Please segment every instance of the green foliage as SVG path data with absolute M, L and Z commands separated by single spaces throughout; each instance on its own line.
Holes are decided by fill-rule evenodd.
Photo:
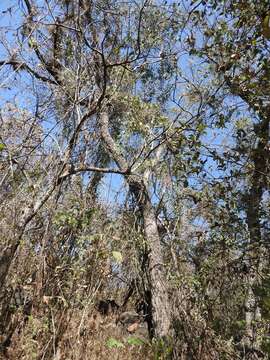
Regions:
M 167 339 L 155 339 L 153 344 L 154 352 L 154 359 L 157 360 L 169 360 L 173 358 L 173 346 L 170 338 Z
M 123 257 L 121 253 L 122 252 L 116 251 L 112 251 L 112 255 L 116 262 L 118 263 L 122 263 L 123 259 Z
M 63 226 L 67 225 L 72 228 L 76 228 L 77 224 L 78 226 L 78 222 L 77 218 L 71 213 L 69 212 L 61 212 L 57 214 L 55 218 L 55 224 L 58 226 Z
M 245 300 L 250 271 L 259 268 L 252 290 L 260 307 L 262 319 L 251 321 L 255 337 L 262 339 L 262 349 L 269 353 L 270 285 L 266 273 L 269 263 L 264 246 L 267 242 L 269 215 L 269 106 L 270 102 L 269 19 L 269 1 L 216 0 L 183 2 L 167 1 L 139 1 L 121 2 L 109 0 L 79 1 L 77 5 L 71 1 L 40 1 L 21 21 L 5 39 L 6 28 L 1 29 L 8 58 L 1 60 L 3 84 L 11 89 L 6 95 L 10 98 L 1 113 L 0 155 L 1 211 L 1 280 L 30 288 L 32 315 L 22 321 L 24 306 L 5 306 L 5 296 L 0 296 L 2 332 L 16 324 L 15 344 L 18 348 L 17 359 L 22 348 L 34 358 L 50 359 L 58 356 L 56 347 L 67 352 L 59 355 L 64 358 L 90 358 L 111 348 L 135 358 L 144 358 L 142 351 L 144 341 L 136 337 L 121 341 L 96 313 L 98 302 L 103 299 L 115 299 L 122 302 L 132 290 L 127 307 L 132 309 L 144 295 L 152 292 L 150 307 L 155 305 L 156 290 L 151 271 L 164 268 L 175 335 L 171 340 L 154 340 L 153 353 L 157 358 L 236 359 L 240 356 L 237 346 L 247 329 Z M 107 109 L 109 114 L 107 134 L 111 139 L 106 143 L 100 127 L 100 112 Z M 150 267 L 150 262 L 160 244 L 162 256 L 156 267 Z M 23 47 L 17 28 L 34 25 L 21 33 L 29 45 Z M 153 213 L 151 226 L 144 220 L 150 208 Z M 140 186 L 135 196 L 132 190 L 134 178 Z M 17 342 L 25 337 L 28 347 Z M 109 168 L 119 170 L 120 174 L 110 173 Z M 262 253 L 259 266 L 255 255 Z M 158 228 L 155 238 L 148 234 Z M 62 176 L 68 168 L 71 174 Z M 92 355 L 84 353 L 88 347 Z
M 144 342 L 141 338 L 135 337 L 131 336 L 133 337 L 129 337 L 127 340 L 127 342 L 129 345 L 136 346 L 140 346 L 145 344 L 145 340 Z
M 121 342 L 114 338 L 109 338 L 106 343 L 107 347 L 111 349 L 115 348 L 117 348 L 115 349 L 120 348 L 124 347 L 124 344 Z
M 269 357 L 270 355 L 270 341 L 269 336 L 265 336 L 264 338 L 263 336 L 262 345 L 262 349 Z
M 127 94 L 118 93 L 115 102 L 115 106 L 118 111 L 118 116 L 121 116 L 122 111 L 124 118 L 123 128 L 127 136 L 133 136 L 137 134 L 139 135 L 148 136 L 157 128 L 161 128 L 168 125 L 168 120 L 161 112 L 158 104 L 154 104 L 149 102 L 144 102 L 140 97 Z

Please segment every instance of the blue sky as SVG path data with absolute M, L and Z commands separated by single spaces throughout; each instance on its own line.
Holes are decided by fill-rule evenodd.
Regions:
M 1 107 L 8 102 L 14 102 L 21 107 L 27 107 L 27 103 L 29 102 L 29 92 L 21 92 L 21 86 L 18 90 L 14 85 L 13 87 L 16 78 L 21 78 L 26 84 L 30 77 L 26 73 L 22 72 L 16 74 L 15 72 L 11 70 L 10 66 L 2 66 L 0 69 L 0 105 Z M 14 52 L 17 52 L 18 47 L 16 45 L 16 41 L 14 41 L 14 30 L 18 29 L 21 25 L 21 11 L 18 7 L 18 0 L 1 0 L 0 5 L 0 29 L 1 27 L 10 44 L 14 43 Z M 116 202 L 123 201 L 124 199 L 125 188 L 122 177 L 121 175 L 114 174 L 104 175 L 100 189 L 101 201 L 110 205 L 114 204 Z M 8 59 L 9 55 L 4 46 L 0 43 L 0 60 Z M 11 14 L 9 10 L 9 9 L 11 9 Z
M 13 71 L 11 75 L 10 67 L 3 66 L 0 72 L 0 105 L 3 105 L 6 101 L 11 100 L 15 97 L 17 105 L 22 107 L 26 107 L 29 100 L 31 101 L 30 94 L 26 92 L 23 93 L 21 90 L 16 90 L 16 86 L 9 88 L 9 84 L 14 82 L 16 78 L 21 77 L 26 84 L 29 76 L 24 73 L 17 74 Z M 18 0 L 2 0 L 0 3 L 0 27 L 5 27 L 8 32 L 7 35 L 9 42 L 14 44 L 14 52 L 17 52 L 16 44 L 14 40 L 12 32 L 9 30 L 18 28 L 20 25 L 20 17 L 21 11 L 18 7 Z M 123 178 L 119 175 L 106 175 L 103 180 L 103 184 L 100 190 L 101 198 L 105 201 L 114 202 L 117 194 L 119 199 L 123 200 L 124 191 Z M 209 130 L 203 138 L 203 141 L 215 148 L 219 149 L 223 147 L 224 143 L 228 138 L 227 134 L 229 130 L 223 129 L 216 130 Z M 179 64 L 187 75 L 190 76 L 190 64 L 187 64 L 191 57 L 187 56 L 182 56 Z M 218 176 L 222 173 L 216 169 L 216 163 L 209 158 L 207 164 L 207 166 L 212 176 Z M 6 51 L 0 43 L 0 59 L 2 60 L 7 57 Z M 11 16 L 8 10 L 10 7 L 13 11 Z M 194 67 L 198 66 L 195 61 Z M 192 184 L 192 179 L 190 179 Z

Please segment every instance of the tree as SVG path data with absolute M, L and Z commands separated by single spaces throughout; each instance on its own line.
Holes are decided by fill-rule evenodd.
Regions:
M 10 65 L 17 71 L 24 71 L 45 85 L 53 99 L 50 105 L 54 112 L 55 122 L 59 121 L 64 136 L 62 142 L 65 147 L 63 154 L 55 163 L 55 172 L 46 191 L 37 198 L 23 216 L 18 234 L 10 247 L 4 254 L 6 265 L 1 272 L 2 284 L 27 225 L 64 181 L 73 174 L 91 171 L 102 173 L 118 173 L 123 175 L 135 200 L 143 219 L 144 231 L 149 251 L 149 271 L 153 312 L 156 336 L 161 338 L 169 335 L 171 325 L 169 300 L 157 221 L 149 190 L 143 179 L 143 173 L 134 170 L 157 149 L 165 138 L 166 128 L 154 102 L 158 93 L 152 88 L 152 99 L 153 105 L 149 105 L 140 99 L 155 76 L 162 77 L 163 71 L 167 71 L 168 81 L 173 75 L 173 67 L 176 57 L 172 52 L 173 43 L 168 42 L 176 32 L 174 16 L 170 19 L 168 14 L 162 12 L 148 1 L 137 4 L 131 2 L 124 5 L 113 2 L 83 2 L 77 7 L 72 3 L 55 2 L 56 18 L 50 13 L 51 9 L 47 5 L 45 10 L 29 1 L 25 1 L 27 12 L 21 32 L 22 43 L 27 41 L 28 47 L 25 62 L 17 55 L 3 61 L 2 65 Z M 131 109 L 126 110 L 135 112 L 137 102 L 139 115 L 144 123 L 155 116 L 160 116 L 145 135 L 143 128 L 132 119 L 135 129 L 129 132 L 118 121 L 128 121 L 131 116 L 123 111 L 127 101 L 131 101 Z M 117 164 L 118 170 L 88 165 L 91 158 L 90 144 L 101 144 L 100 152 L 106 152 L 106 163 Z M 136 139 L 142 146 L 139 153 L 126 153 L 127 141 L 132 141 Z M 161 24 L 159 31 L 153 28 L 153 20 Z M 136 98 L 133 91 L 139 86 L 141 95 Z M 45 25 L 38 19 L 41 15 L 47 18 Z M 149 149 L 150 143 L 154 143 L 154 150 Z M 42 44 L 42 38 L 47 39 L 46 44 Z M 28 64 L 31 60 L 34 64 L 31 68 Z M 137 67 L 139 76 L 133 72 Z M 163 70 L 167 65 L 171 70 Z M 164 39 L 159 36 L 162 32 Z M 124 23 L 130 24 L 127 28 Z M 97 131 L 101 136 L 96 136 Z M 171 24 L 175 25 L 170 29 Z
M 202 35 L 190 43 L 190 39 L 194 34 L 194 30 L 190 32 L 188 46 L 191 53 L 205 60 L 208 65 L 216 87 L 216 94 L 208 101 L 216 127 L 234 127 L 235 135 L 235 147 L 223 154 L 224 161 L 233 161 L 236 165 L 236 170 L 232 170 L 231 175 L 243 178 L 241 193 L 245 192 L 241 199 L 246 216 L 249 238 L 246 250 L 249 255 L 246 306 L 246 334 L 248 346 L 258 346 L 258 332 L 255 323 L 261 321 L 259 302 L 254 290 L 258 285 L 264 262 L 263 255 L 265 246 L 261 221 L 262 217 L 262 199 L 269 189 L 269 183 L 267 179 L 269 172 L 269 99 L 267 89 L 269 85 L 268 57 L 269 51 L 269 38 L 267 34 L 269 5 L 266 1 L 254 2 L 220 2 L 212 1 L 206 7 L 201 1 L 196 8 L 191 10 L 190 17 L 193 24 L 197 24 L 198 30 Z M 240 111 L 239 106 L 230 105 L 233 97 L 237 97 L 243 103 L 244 109 Z M 219 102 L 224 105 L 221 110 Z
M 3 13 L 6 23 L 11 15 L 17 14 L 9 28 L 2 27 L 0 64 L 4 96 L 2 100 L 0 144 L 2 233 L 0 262 L 1 308 L 1 352 L 10 351 L 13 340 L 20 344 L 12 351 L 15 358 L 34 353 L 39 357 L 94 358 L 98 349 L 117 347 L 116 356 L 123 358 L 132 354 L 124 351 L 128 343 L 120 337 L 106 342 L 105 337 L 112 329 L 105 318 L 99 322 L 98 303 L 120 304 L 117 311 L 136 310 L 142 313 L 135 318 L 147 320 L 153 347 L 146 350 L 163 358 L 224 359 L 266 356 L 268 344 L 269 290 L 267 237 L 269 233 L 269 101 L 268 97 L 269 7 L 266 1 L 209 1 L 173 2 L 145 0 L 124 2 L 107 0 L 78 1 L 56 0 L 14 2 Z M 146 357 L 142 346 L 133 357 Z M 26 290 L 25 301 L 13 303 Z

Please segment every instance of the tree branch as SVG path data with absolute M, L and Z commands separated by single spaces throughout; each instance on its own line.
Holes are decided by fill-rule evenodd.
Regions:
M 25 63 L 18 60 L 14 60 L 10 59 L 11 60 L 0 60 L 0 66 L 9 65 L 10 65 L 13 67 L 14 71 L 24 70 L 28 72 L 30 74 L 34 76 L 38 79 L 43 81 L 46 82 L 50 83 L 54 85 L 58 85 L 56 81 L 41 75 L 31 68 Z

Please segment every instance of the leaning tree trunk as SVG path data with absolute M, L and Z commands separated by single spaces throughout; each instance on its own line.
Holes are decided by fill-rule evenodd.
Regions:
M 150 252 L 149 257 L 149 270 L 153 315 L 154 334 L 158 338 L 167 338 L 170 332 L 171 322 L 169 299 L 167 287 L 165 269 L 163 261 L 162 250 L 154 208 L 151 202 L 148 192 L 147 187 L 142 178 L 130 172 L 128 166 L 127 162 L 117 146 L 109 131 L 109 116 L 106 110 L 100 113 L 99 118 L 99 122 L 101 137 L 107 150 L 110 154 L 112 158 L 118 166 L 120 170 L 126 172 L 125 179 L 129 187 L 131 193 L 134 197 L 142 215 L 144 226 L 144 230 L 147 243 Z

